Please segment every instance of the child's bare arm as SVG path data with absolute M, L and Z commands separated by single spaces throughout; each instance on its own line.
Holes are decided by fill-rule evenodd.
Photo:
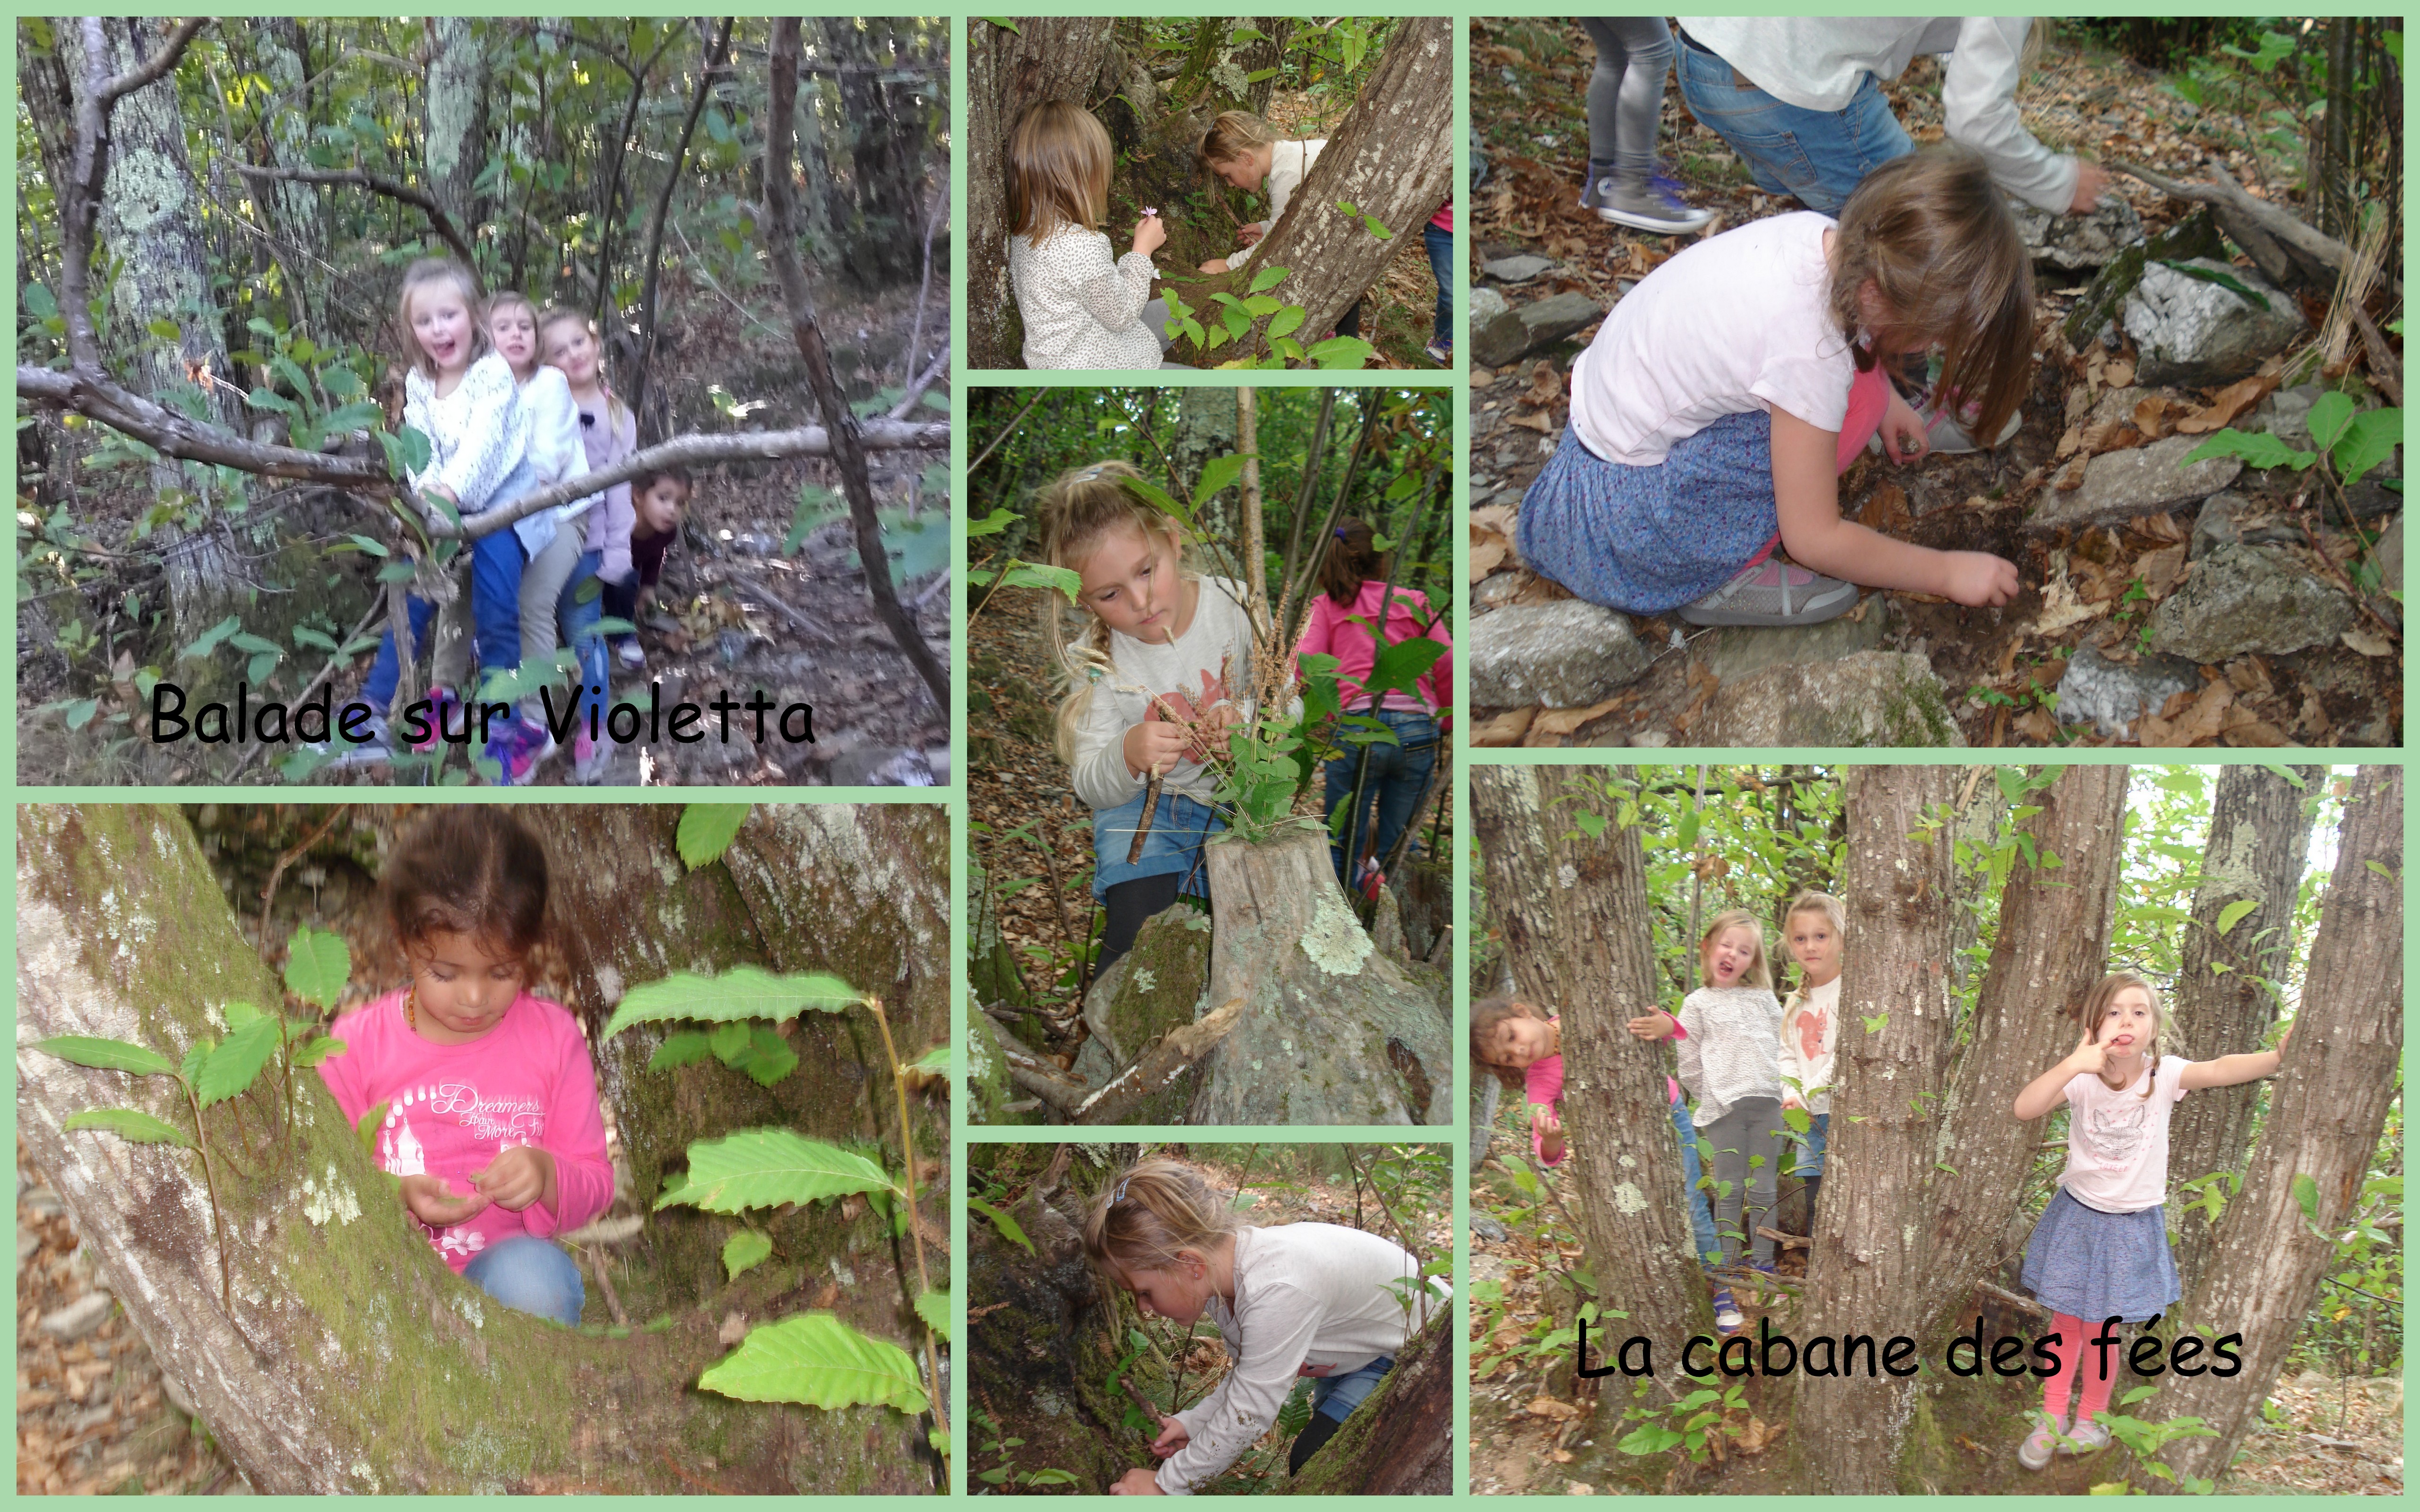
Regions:
M 2274 1075 L 2278 1072 L 2291 1032 L 2290 1027 L 2276 1048 L 2269 1051 L 2224 1056 L 2211 1060 L 2189 1063 L 2182 1074 L 2181 1087 L 2187 1090 L 2237 1085 Z
M 2011 600 L 2019 587 L 2014 564 L 1989 553 L 1940 551 L 1897 540 L 1840 517 L 1836 470 L 1838 436 L 1776 408 L 1771 413 L 1773 471 L 1780 534 L 1790 556 L 1802 566 L 1865 586 L 1935 594 L 1970 606 L 1999 605 Z
M 1648 1013 L 1630 1019 L 1625 1026 L 1628 1031 L 1637 1037 L 1652 1041 L 1662 1040 L 1673 1035 L 1678 1027 L 1677 1020 L 1670 1014 L 1659 1010 L 1652 1010 Z
M 2016 1099 L 2011 1112 L 2019 1121 L 2030 1121 L 2043 1117 L 2055 1109 L 2063 1099 L 2065 1087 L 2078 1074 L 2098 1073 L 2107 1059 L 2105 1047 L 2091 1041 L 2088 1030 L 2074 1050 L 2053 1068 L 2028 1084 Z

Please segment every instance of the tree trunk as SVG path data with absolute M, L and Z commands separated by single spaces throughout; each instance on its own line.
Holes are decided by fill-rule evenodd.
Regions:
M 287 97 L 286 106 L 271 114 L 265 124 L 273 166 L 289 170 L 309 168 L 308 148 L 312 122 L 309 109 L 307 43 L 301 20 L 289 17 L 269 18 L 255 35 L 259 51 L 259 67 L 271 88 Z M 288 282 L 289 307 L 297 325 L 325 332 L 310 305 L 310 290 L 316 274 L 311 260 L 323 256 L 327 244 L 318 189 L 309 184 L 287 181 L 274 184 L 263 197 L 273 208 L 274 224 L 302 256 L 279 256 Z
M 1249 841 L 1231 833 L 1214 837 L 1205 849 L 1214 924 L 1207 1005 L 1212 1015 L 1239 1003 L 1240 1011 L 1210 1060 L 1187 1119 L 1196 1125 L 1449 1124 L 1452 1121 L 1454 1058 L 1444 984 L 1437 973 L 1407 965 L 1376 949 L 1337 882 L 1324 826 L 1311 821 L 1282 821 L 1264 840 Z
M 489 57 L 476 21 L 467 16 L 436 17 L 427 23 L 428 54 L 424 102 L 425 160 L 432 193 L 468 239 L 476 244 L 487 208 L 475 186 L 487 158 Z
M 1561 1013 L 1567 1096 L 1563 1105 L 1581 1227 L 1601 1307 L 1627 1312 L 1621 1334 L 1650 1339 L 1659 1379 L 1675 1391 L 1688 1383 L 1679 1369 L 1682 1348 L 1692 1335 L 1712 1333 L 1710 1297 L 1694 1251 L 1678 1144 L 1668 1116 L 1667 1072 L 1659 1050 L 1623 1031 L 1627 1011 L 1659 1001 L 1646 894 L 1646 865 L 1636 826 L 1610 823 L 1592 840 L 1576 831 L 1572 815 L 1604 809 L 1591 798 L 1600 775 L 1558 766 L 1489 766 L 1472 770 L 1472 808 L 1491 911 L 1499 923 L 1515 992 L 1522 1000 Z
M 1263 268 L 1285 268 L 1291 275 L 1268 292 L 1307 311 L 1301 331 L 1313 336 L 1328 328 L 1375 282 L 1403 244 L 1451 195 L 1453 22 L 1446 17 L 1399 19 L 1380 63 L 1280 219 L 1241 270 L 1182 287 L 1188 306 L 1203 307 L 1216 290 L 1248 283 Z M 1206 351 L 1181 338 L 1170 354 L 1189 363 L 1211 366 L 1230 350 Z M 1364 215 L 1377 219 L 1391 235 L 1383 240 L 1365 227 Z M 1361 213 L 1347 215 L 1337 207 L 1349 202 Z
M 2296 768 L 2302 788 L 2263 767 L 2228 765 L 2219 769 L 2207 848 L 2182 945 L 2180 975 L 2171 1001 L 2172 1052 L 2203 1060 L 2257 1045 L 2277 1015 L 2280 987 L 2294 954 L 2295 905 L 2307 852 L 2315 786 L 2326 779 L 2324 767 Z M 2171 1117 L 2169 1166 L 2172 1185 L 2220 1171 L 2239 1171 L 2247 1151 L 2258 1084 L 2205 1089 L 2177 1104 Z M 2174 1221 L 2176 1260 L 2183 1288 L 2190 1293 L 2210 1253 L 2215 1227 L 2204 1214 L 2179 1212 Z M 2226 907 L 2241 901 L 2256 904 L 2221 933 L 2218 926 Z
M 724 1285 L 716 1257 L 733 1224 L 700 1212 L 649 1214 L 623 1294 L 663 1320 L 619 1340 L 565 1330 L 488 1304 L 438 1261 L 311 1073 L 296 1077 L 297 1128 L 282 1138 L 261 1089 L 209 1111 L 211 1156 L 232 1264 L 233 1308 L 224 1306 L 209 1196 L 186 1153 L 62 1127 L 78 1109 L 135 1103 L 181 1127 L 188 1117 L 171 1087 L 21 1054 L 18 1125 L 27 1151 L 51 1176 L 115 1293 L 172 1379 L 256 1489 L 274 1494 L 566 1491 L 924 1492 L 936 1475 L 918 1424 L 888 1409 L 825 1412 L 739 1402 L 692 1389 L 699 1371 L 722 1356 L 721 1318 L 794 1311 L 827 1272 L 856 1274 L 840 1312 L 877 1337 L 912 1338 L 913 1263 L 878 1213 L 844 1222 L 829 1209 L 769 1218 L 781 1259 Z M 684 872 L 669 809 L 533 806 L 522 810 L 557 856 L 552 965 L 536 983 L 594 1026 L 625 987 L 680 966 L 837 970 L 892 1004 L 904 1056 L 947 1037 L 946 826 L 936 810 L 883 806 L 758 810 L 721 863 Z M 235 1001 L 278 1007 L 281 986 L 242 934 L 185 818 L 175 810 L 95 806 L 19 810 L 20 1034 L 130 1038 L 177 1058 Z M 646 1073 L 658 1029 L 620 1035 L 597 1052 L 598 1073 L 635 1179 L 623 1203 L 643 1213 L 690 1141 L 775 1119 L 819 1137 L 878 1140 L 895 1166 L 896 1118 L 878 1039 L 854 1015 L 813 1015 L 795 1031 L 799 1071 L 769 1090 L 716 1065 Z M 357 909 L 357 1001 L 398 976 L 370 908 Z M 922 1099 L 916 1149 L 927 1158 L 946 1150 L 946 1106 Z M 398 822 L 390 810 L 360 818 L 375 834 Z M 242 810 L 202 809 L 195 815 L 215 826 Z
M 2240 1195 L 2226 1205 L 2208 1265 L 2176 1311 L 2184 1327 L 2242 1334 L 2241 1372 L 2225 1379 L 2210 1374 L 2174 1378 L 2163 1383 L 2154 1406 L 2164 1418 L 2199 1417 L 2216 1436 L 2176 1441 L 2159 1458 L 2180 1477 L 2215 1479 L 2226 1470 L 2287 1359 L 2294 1336 L 2335 1256 L 2331 1235 L 2356 1206 L 2397 1088 L 2403 1028 L 2402 772 L 2394 766 L 2361 768 L 2339 829 L 2337 860 L 2309 959 L 2295 1027 Z
M 1954 797 L 1959 770 L 1944 765 L 1852 766 L 1846 779 L 1847 853 L 1840 883 L 1856 969 L 1843 979 L 1823 1202 L 1815 1222 L 1802 1330 L 1806 1337 L 1867 1334 L 1879 1342 L 1904 1332 L 1908 1299 L 1925 1294 L 1934 1273 L 1932 1257 L 1916 1238 L 1930 1229 L 1926 1193 L 1934 1170 L 1939 1124 L 1921 1095 L 1937 1090 L 1954 1033 L 1947 961 L 1956 875 L 1948 842 L 1929 825 Z M 1827 1425 L 1823 1431 L 1793 1435 L 1811 1490 L 1838 1494 L 1889 1494 L 1896 1490 L 1894 1466 L 1913 1400 L 1912 1381 L 1859 1373 L 1838 1380 L 1802 1378 L 1795 1399 L 1798 1422 Z
M 829 219 L 839 239 L 840 270 L 859 288 L 871 292 L 916 279 L 921 270 L 926 110 L 911 97 L 901 100 L 895 92 L 922 87 L 889 83 L 874 37 L 858 18 L 835 17 L 817 23 L 826 59 L 841 66 L 836 84 L 842 133 L 846 143 L 847 174 L 828 180 Z
M 1057 98 L 1082 103 L 1099 69 L 1114 17 L 1020 18 L 1010 26 L 979 17 L 969 21 L 967 173 L 968 365 L 974 368 L 1020 367 L 1022 333 L 1008 276 L 1007 135 L 1026 106 Z
M 1204 467 L 1216 457 L 1233 454 L 1240 449 L 1240 414 L 1228 390 L 1187 387 L 1174 390 L 1177 418 L 1167 447 L 1177 474 L 1169 480 L 1169 492 L 1188 503 Z M 1241 581 L 1251 548 L 1246 545 L 1237 556 L 1238 530 L 1237 486 L 1231 486 L 1201 503 L 1195 514 L 1197 535 L 1212 571 Z M 1305 466 L 1316 467 L 1317 458 L 1307 458 Z
M 1359 1408 L 1284 1487 L 1288 1495 L 1452 1495 L 1456 1489 L 1452 1479 L 1455 1381 L 1451 1307 L 1437 1308 L 1418 1336 L 1397 1354 L 1395 1366 Z

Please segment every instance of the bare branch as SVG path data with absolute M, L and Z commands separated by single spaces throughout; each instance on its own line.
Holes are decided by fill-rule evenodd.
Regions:
M 889 419 L 895 421 L 904 420 L 921 401 L 925 392 L 947 372 L 950 349 L 946 342 L 922 373 L 911 382 L 899 402 L 889 414 Z
M 66 372 L 22 363 L 17 370 L 17 392 L 20 402 L 71 411 L 101 423 L 172 457 L 230 467 L 257 475 L 283 477 L 364 491 L 385 492 L 393 486 L 381 459 L 326 455 L 287 446 L 254 442 L 222 427 L 201 424 L 136 393 L 83 365 Z
M 2214 153 L 2208 158 L 2213 179 L 2208 182 L 2178 180 L 2125 161 L 2113 161 L 2106 165 L 2136 178 L 2175 198 L 2226 207 L 2244 215 L 2272 235 L 2340 273 L 2353 258 L 2350 249 L 2277 207 L 2249 194 Z
M 107 81 L 98 92 L 98 102 L 105 110 L 121 97 L 146 86 L 163 77 L 177 66 L 184 53 L 202 28 L 209 24 L 209 18 L 190 18 L 178 23 L 157 54 L 145 63 Z
M 315 184 L 350 184 L 420 208 L 428 218 L 432 228 L 467 268 L 474 264 L 473 249 L 452 219 L 432 195 L 396 180 L 357 168 L 341 170 L 302 170 L 259 166 L 235 162 L 228 165 L 244 177 Z
M 691 141 L 714 83 L 722 72 L 734 19 L 726 16 L 704 55 L 702 68 L 684 125 L 650 218 L 647 249 L 643 262 L 644 281 L 639 311 L 641 340 L 631 377 L 628 403 L 634 415 L 643 416 L 658 334 L 658 300 L 663 236 L 671 203 L 679 183 Z M 600 280 L 606 273 L 600 261 Z

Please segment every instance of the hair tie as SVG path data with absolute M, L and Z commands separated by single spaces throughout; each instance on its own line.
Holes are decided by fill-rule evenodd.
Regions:
M 1341 526 L 1334 530 L 1334 537 L 1341 542 L 1348 541 L 1346 529 Z
M 1087 482 L 1094 481 L 1100 477 L 1106 469 L 1100 465 L 1096 465 L 1083 471 L 1077 475 L 1076 482 Z
M 1125 1199 L 1129 1179 L 1122 1180 L 1112 1198 L 1110 1206 L 1114 1206 Z

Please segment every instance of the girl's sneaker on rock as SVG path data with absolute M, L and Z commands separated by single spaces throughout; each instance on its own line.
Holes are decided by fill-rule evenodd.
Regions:
M 1745 1327 L 1745 1319 L 1728 1288 L 1717 1288 L 1714 1293 L 1713 1302 L 1715 1323 L 1718 1332 L 1728 1336 L 1738 1333 Z
M 1729 583 L 1675 612 L 1685 623 L 1705 625 L 1749 625 L 1767 626 L 1820 624 L 1850 611 L 1859 599 L 1856 585 L 1822 576 L 1772 556 L 1743 569 Z
M 604 779 L 609 750 L 596 742 L 583 731 L 574 735 L 573 743 L 574 780 L 579 786 L 597 785 Z
M 2057 1452 L 2064 1455 L 2080 1456 L 2096 1452 L 2107 1446 L 2111 1439 L 2111 1433 L 2107 1427 L 2096 1421 L 2080 1421 L 2058 1442 Z
M 1652 177 L 1633 183 L 1612 174 L 1593 177 L 1581 200 L 1582 208 L 1591 209 L 1606 222 L 1656 234 L 1683 235 L 1699 231 L 1714 221 L 1714 211 L 1691 208 L 1678 196 L 1677 186 Z
M 2019 1446 L 2017 1457 L 2020 1465 L 2029 1470 L 2041 1471 L 2051 1463 L 2060 1433 L 2060 1426 L 2045 1412 L 2036 1412 L 2036 1427 Z
M 1452 343 L 1450 337 L 1438 341 L 1433 342 L 1427 346 L 1426 352 L 1430 359 L 1443 366 L 1450 366 L 1452 360 Z
M 429 734 L 412 745 L 411 748 L 414 754 L 427 754 L 437 748 L 450 721 L 459 728 L 458 721 L 453 721 L 451 717 L 462 708 L 452 688 L 441 685 L 431 691 L 429 698 L 432 709 L 429 720 Z
M 486 753 L 500 764 L 499 785 L 515 786 L 528 785 L 537 766 L 560 748 L 545 726 L 523 716 L 512 721 L 491 737 Z

